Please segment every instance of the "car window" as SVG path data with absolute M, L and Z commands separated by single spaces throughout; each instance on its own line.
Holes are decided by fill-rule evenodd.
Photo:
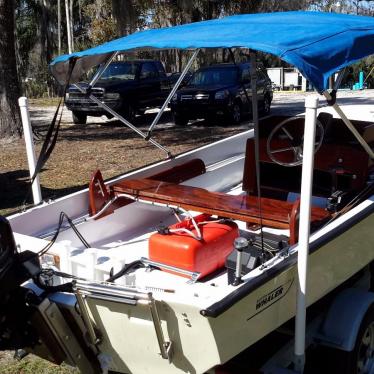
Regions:
M 270 79 L 268 75 L 267 74 L 266 70 L 264 71 L 261 70 L 260 72 L 262 76 L 262 79 L 266 80 L 264 81 L 269 81 Z
M 235 67 L 231 68 L 218 68 L 206 69 L 198 71 L 193 75 L 191 79 L 188 83 L 188 85 L 199 86 L 204 85 L 208 85 L 235 84 L 237 81 L 238 73 L 238 69 Z
M 251 78 L 250 75 L 250 68 L 251 67 L 247 66 L 243 68 L 241 74 L 241 81 L 244 82 L 249 82 Z
M 137 63 L 129 62 L 120 62 L 118 63 L 114 63 L 110 64 L 101 77 L 100 80 L 135 80 L 137 72 L 139 68 L 138 64 Z
M 161 62 L 159 61 L 157 61 L 156 64 L 158 72 L 160 76 L 165 76 L 165 70 Z
M 153 63 L 148 63 L 148 62 L 143 64 L 141 69 L 140 76 L 141 79 L 151 78 L 155 78 L 158 77 L 158 73 L 157 69 Z

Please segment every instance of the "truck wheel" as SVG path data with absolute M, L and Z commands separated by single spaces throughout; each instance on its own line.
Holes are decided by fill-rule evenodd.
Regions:
M 130 123 L 134 122 L 136 115 L 136 111 L 133 105 L 129 104 L 128 103 L 125 114 L 124 118 L 125 117 Z
M 72 115 L 73 123 L 76 124 L 86 124 L 87 119 L 87 115 L 84 113 L 78 112 L 74 112 L 73 110 Z
M 133 123 L 135 119 L 136 115 L 136 110 L 135 110 L 133 105 L 129 104 L 128 104 L 120 110 L 119 113 L 121 116 L 131 123 Z
M 180 114 L 176 113 L 174 113 L 173 116 L 174 122 L 176 126 L 186 126 L 189 120 L 184 116 Z
M 372 305 L 368 310 L 361 323 L 356 340 L 354 348 L 351 352 L 341 351 L 338 357 L 339 362 L 338 364 L 340 369 L 338 373 L 345 374 L 368 374 L 373 372 L 374 368 L 374 306 Z
M 264 98 L 262 114 L 267 115 L 270 113 L 271 105 L 271 100 L 269 96 L 267 94 Z
M 230 115 L 231 116 L 231 120 L 235 123 L 233 124 L 238 124 L 241 122 L 242 118 L 242 110 L 241 105 L 239 102 L 235 102 L 232 107 Z

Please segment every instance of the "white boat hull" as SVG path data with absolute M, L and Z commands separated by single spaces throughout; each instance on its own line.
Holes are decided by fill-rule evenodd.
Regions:
M 111 359 L 110 369 L 123 373 L 203 373 L 215 366 L 224 363 L 274 330 L 296 315 L 295 299 L 297 283 L 297 277 L 295 260 L 296 252 L 283 263 L 268 270 L 269 275 L 264 271 L 262 284 L 255 288 L 246 296 L 215 318 L 202 316 L 200 307 L 185 303 L 177 303 L 160 299 L 158 305 L 163 331 L 168 341 L 172 342 L 173 352 L 171 362 L 161 357 L 154 327 L 148 305 L 142 304 L 135 306 L 101 300 L 88 300 L 87 305 L 93 320 L 99 331 L 104 332 L 104 337 L 99 346 L 101 351 L 108 355 Z M 373 214 L 365 218 L 319 248 L 315 248 L 310 256 L 308 287 L 308 305 L 313 304 L 362 269 L 374 259 L 374 252 L 370 238 L 373 238 L 372 229 L 374 222 Z M 362 206 L 356 208 L 352 220 L 359 212 Z M 331 230 L 318 239 L 320 240 L 331 234 Z M 365 203 L 370 209 L 372 202 Z M 272 275 L 270 270 L 274 270 L 277 275 Z M 362 241 L 363 236 L 369 239 Z

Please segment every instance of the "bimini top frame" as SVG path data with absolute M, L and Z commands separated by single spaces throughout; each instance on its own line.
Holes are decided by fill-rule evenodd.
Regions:
M 108 57 L 106 61 L 102 63 L 90 82 L 86 88 L 81 86 L 78 82 L 73 85 L 80 91 L 88 96 L 90 100 L 91 100 L 108 112 L 117 118 L 125 125 L 134 131 L 144 139 L 148 141 L 155 146 L 166 153 L 167 157 L 172 157 L 171 152 L 156 141 L 151 136 L 153 128 L 157 125 L 164 111 L 183 80 L 200 50 L 196 49 L 193 53 L 180 76 L 166 99 L 160 110 L 152 122 L 147 133 L 146 134 L 140 130 L 130 122 L 111 108 L 101 101 L 95 96 L 91 94 L 91 90 L 111 63 L 117 56 L 119 54 L 118 50 Z
M 374 18 L 342 14 L 315 12 L 280 12 L 276 13 L 240 15 L 166 28 L 142 31 L 83 51 L 61 56 L 52 61 L 50 68 L 53 75 L 62 84 L 66 84 L 69 78 L 71 82 L 77 81 L 81 75 L 100 63 L 102 67 L 91 83 L 91 87 L 95 84 L 109 63 L 119 52 L 134 51 L 141 49 L 182 49 L 195 51 L 172 92 L 175 92 L 199 50 L 203 48 L 245 48 L 273 54 L 298 68 L 301 72 L 312 84 L 318 92 L 324 95 L 331 102 L 330 94 L 327 90 L 329 76 L 354 62 L 374 53 Z M 151 138 L 151 133 L 171 98 L 171 93 L 150 127 L 149 132 L 145 134 L 109 108 L 104 108 L 145 139 L 164 151 L 169 157 L 171 153 Z M 369 155 L 374 159 L 374 154 L 335 102 L 332 102 L 334 108 Z M 69 60 L 75 58 L 75 66 L 70 75 Z M 99 105 L 105 107 L 98 99 L 91 95 L 89 97 Z M 89 90 L 77 87 L 82 91 L 90 94 Z

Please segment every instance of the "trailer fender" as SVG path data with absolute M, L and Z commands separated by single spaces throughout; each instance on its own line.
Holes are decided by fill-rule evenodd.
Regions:
M 363 319 L 371 305 L 374 304 L 374 293 L 360 289 L 352 288 L 348 288 L 343 291 L 334 299 L 329 308 L 322 324 L 321 334 L 319 334 L 318 339 L 322 344 L 346 351 L 352 351 L 354 348 L 358 332 Z

